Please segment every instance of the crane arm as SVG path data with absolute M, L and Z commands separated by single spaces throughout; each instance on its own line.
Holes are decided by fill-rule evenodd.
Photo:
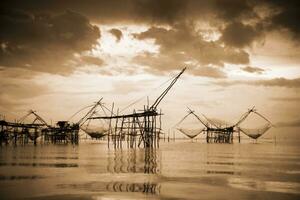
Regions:
M 155 101 L 150 108 L 150 110 L 155 110 L 159 104 L 163 99 L 172 87 L 176 82 L 181 75 L 183 74 L 186 69 L 186 66 L 172 81 L 170 84 L 161 94 Z
M 275 126 L 270 122 L 272 121 L 270 121 L 265 117 L 261 114 L 256 111 L 253 112 L 256 114 L 267 121 L 267 123 L 268 121 L 270 125 Z
M 190 108 L 188 108 L 191 114 L 193 114 L 200 122 L 202 124 L 207 128 L 209 128 L 209 126 L 202 121 L 200 117 L 196 114 L 195 114 L 194 110 L 193 112 Z
M 173 128 L 179 126 L 188 116 L 192 114 L 191 112 L 187 112 L 189 113 L 185 115 L 178 123 L 173 126 Z
M 222 128 L 216 124 L 210 119 L 203 114 L 202 115 L 207 121 L 208 122 L 217 128 Z
M 240 124 L 249 116 L 251 112 L 255 112 L 255 107 L 252 107 L 252 108 L 247 111 L 247 112 L 242 115 L 240 119 L 234 126 L 238 126 Z
M 94 113 L 94 111 L 98 105 L 101 105 L 101 102 L 103 98 L 102 98 L 97 102 L 96 102 L 94 106 L 76 123 L 80 125 L 81 125 L 85 122 L 88 117 Z
M 30 113 L 31 114 L 33 114 L 36 118 L 37 119 L 43 123 L 45 124 L 43 125 L 45 125 L 49 127 L 49 126 L 46 121 L 35 112 L 36 111 L 31 110 Z

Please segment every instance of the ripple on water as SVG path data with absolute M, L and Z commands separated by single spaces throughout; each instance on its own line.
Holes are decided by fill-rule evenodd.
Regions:
M 233 178 L 229 178 L 228 181 L 228 185 L 234 188 L 235 188 L 243 190 L 262 191 L 274 192 L 287 193 L 296 194 L 300 194 L 300 183 L 294 182 L 286 182 L 268 181 L 264 181 L 255 179 L 245 178 L 235 177 Z

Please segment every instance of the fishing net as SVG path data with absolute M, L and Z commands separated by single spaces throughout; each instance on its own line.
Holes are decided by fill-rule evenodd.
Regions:
M 95 130 L 94 128 L 94 130 L 90 129 L 82 129 L 83 131 L 91 137 L 94 138 L 101 138 L 107 135 L 108 130 L 106 129 L 99 129 Z
M 198 136 L 205 128 L 205 127 L 193 113 L 194 112 L 190 112 L 180 120 L 174 127 L 179 131 L 186 136 L 191 139 L 192 139 Z
M 210 127 L 221 128 L 225 128 L 231 126 L 233 126 L 233 124 L 226 121 L 214 118 L 209 118 L 204 115 L 203 115 Z
M 18 123 L 29 124 L 34 124 L 42 126 L 47 126 L 47 125 L 46 121 L 35 112 L 36 111 L 30 110 L 27 114 L 22 117 L 17 121 Z
M 27 114 L 20 118 L 17 122 L 23 124 L 32 125 L 30 126 L 36 125 L 36 128 L 26 128 L 21 131 L 21 133 L 27 135 L 30 140 L 34 141 L 39 137 L 41 136 L 41 129 L 48 126 L 45 120 L 36 113 L 36 111 L 30 110 Z
M 265 133 L 271 128 L 271 125 L 269 124 L 267 124 L 263 127 L 253 129 L 241 128 L 240 129 L 241 131 L 248 136 L 253 139 L 257 139 L 263 135 Z
M 82 130 L 91 137 L 94 138 L 101 138 L 107 135 L 108 129 L 107 125 L 100 120 L 89 120 L 91 119 L 87 120 L 85 124 L 84 124 L 80 127 L 81 129 Z
M 253 110 L 241 124 L 242 125 L 238 127 L 241 132 L 242 132 L 249 137 L 253 139 L 257 139 L 266 133 L 272 126 L 271 122 L 269 120 L 259 113 Z
M 177 128 L 177 130 L 178 130 L 185 135 L 191 139 L 192 139 L 199 135 L 204 129 L 191 129 Z
M 108 122 L 106 120 L 102 119 L 92 119 L 90 118 L 95 117 L 106 116 L 111 115 L 110 110 L 102 103 L 101 102 L 101 98 L 99 101 L 94 104 L 85 107 L 76 112 L 75 114 L 71 116 L 69 120 L 77 116 L 78 118 L 78 114 L 79 114 L 88 109 L 89 109 L 84 116 L 79 119 L 77 123 L 82 131 L 88 135 L 93 138 L 101 138 L 108 134 L 107 133 L 109 128 Z
M 35 140 L 39 137 L 40 137 L 41 133 L 41 131 L 39 130 L 35 132 L 30 131 L 26 131 L 25 129 L 24 133 L 28 135 L 26 136 L 28 136 L 30 140 L 34 141 Z

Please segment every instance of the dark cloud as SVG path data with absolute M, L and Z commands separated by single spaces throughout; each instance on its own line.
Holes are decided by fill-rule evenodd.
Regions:
M 263 33 L 261 32 L 260 27 L 254 27 L 250 25 L 246 25 L 240 22 L 234 22 L 229 24 L 226 28 L 222 30 L 222 35 L 220 39 L 223 42 L 228 46 L 234 46 L 232 47 L 242 48 L 248 46 L 250 46 L 257 38 L 261 37 Z
M 207 20 L 214 23 L 218 21 L 225 23 L 240 22 L 258 20 L 263 20 L 274 28 L 286 28 L 297 35 L 299 34 L 299 23 L 297 19 L 299 18 L 299 1 L 297 0 L 235 0 L 109 0 L 111 1 L 103 0 L 42 0 L 44 1 L 28 0 L 26 1 L 20 0 L 1 1 L 0 6 L 4 8 L 11 8 L 28 11 L 36 13 L 46 12 L 55 13 L 59 13 L 69 9 L 81 13 L 96 22 L 107 23 L 132 22 L 163 24 L 173 24 L 181 20 Z M 271 10 L 265 18 L 260 17 L 259 7 L 266 7 Z
M 289 30 L 296 39 L 299 40 L 300 38 L 300 26 L 299 22 L 300 16 L 300 1 L 296 0 L 287 0 L 283 1 L 279 0 L 269 0 L 271 1 L 267 1 L 270 5 L 275 6 L 278 11 L 279 9 L 279 12 L 275 12 L 277 13 L 271 17 L 270 27 L 274 30 L 275 29 L 281 28 Z
M 144 16 L 147 21 L 157 22 L 172 23 L 177 19 L 182 18 L 186 15 L 186 7 L 188 3 L 187 1 L 177 0 L 165 0 L 161 1 L 157 0 L 144 0 L 142 1 L 132 1 L 134 6 L 132 7 L 137 11 L 136 13 L 138 17 Z
M 109 31 L 109 32 L 116 37 L 118 43 L 120 41 L 123 35 L 121 30 L 114 28 Z
M 221 0 L 152 0 L 85 0 L 84 2 L 80 0 L 46 0 L 42 1 L 28 0 L 25 2 L 21 0 L 12 0 L 1 3 L 2 7 L 20 9 L 35 12 L 61 12 L 67 9 L 70 9 L 81 13 L 96 21 L 104 23 L 122 22 L 123 21 L 131 22 L 164 23 L 172 24 L 180 19 L 189 19 L 194 18 L 196 19 L 216 16 L 220 19 L 226 21 L 231 21 L 234 19 L 239 19 L 256 16 L 253 8 L 255 0 L 247 0 L 243 1 L 239 0 L 229 0 L 225 1 Z
M 265 80 L 252 80 L 254 81 L 249 80 L 245 80 L 229 81 L 223 81 L 215 82 L 215 84 L 226 87 L 230 86 L 239 85 L 247 85 L 258 86 L 273 87 L 277 87 L 296 88 L 300 88 L 300 78 L 293 79 L 279 78 L 273 78 L 275 79 Z
M 103 0 L 45 0 L 41 1 L 31 0 L 24 1 L 20 0 L 12 0 L 0 2 L 1 17 L 0 22 L 1 33 L 0 38 L 0 64 L 4 66 L 26 67 L 34 70 L 65 74 L 70 73 L 76 65 L 72 62 L 74 55 L 90 49 L 100 36 L 99 29 L 90 23 L 107 24 L 122 23 L 147 24 L 153 27 L 138 36 L 142 39 L 153 38 L 161 48 L 161 59 L 148 54 L 141 55 L 136 59 L 143 62 L 156 63 L 161 61 L 165 64 L 164 68 L 173 68 L 173 66 L 166 66 L 168 61 L 176 58 L 178 62 L 176 66 L 193 60 L 199 63 L 195 66 L 205 66 L 209 65 L 222 66 L 226 63 L 233 64 L 249 64 L 249 55 L 244 49 L 256 41 L 262 39 L 270 31 L 285 29 L 292 33 L 295 38 L 299 39 L 299 24 L 298 20 L 299 16 L 299 1 L 295 0 L 282 1 L 278 0 L 265 0 L 261 1 L 253 0 L 148 0 L 113 0 L 109 1 Z M 212 28 L 221 35 L 218 41 L 206 41 L 200 36 L 202 31 L 192 26 L 187 26 L 188 22 L 203 23 Z M 123 33 L 116 29 L 112 29 L 111 32 L 119 41 Z M 170 28 L 158 28 L 158 25 L 168 25 Z M 207 31 L 206 27 L 200 27 L 203 31 Z M 149 57 L 153 61 L 146 61 Z M 10 10 L 19 10 L 14 12 Z
M 247 66 L 242 68 L 240 69 L 247 72 L 250 73 L 262 74 L 265 70 L 261 68 L 257 67 L 256 67 Z
M 246 18 L 253 18 L 257 17 L 257 16 L 254 10 L 254 6 L 253 1 L 245 0 L 226 0 L 228 1 L 220 0 L 219 0 L 212 1 L 215 6 L 215 7 L 211 8 L 212 11 L 216 11 L 218 17 L 227 21 L 240 20 Z
M 300 119 L 295 119 L 297 120 L 288 121 L 280 122 L 276 123 L 276 127 L 300 127 Z
M 222 46 L 218 41 L 205 41 L 201 35 L 196 31 L 194 25 L 191 23 L 178 23 L 171 27 L 170 29 L 153 26 L 146 31 L 135 35 L 135 37 L 141 40 L 150 39 L 154 39 L 156 44 L 160 47 L 160 52 L 157 54 L 146 53 L 138 56 L 133 60 L 136 62 L 143 65 L 154 68 L 154 70 L 159 70 L 163 71 L 177 69 L 179 66 L 188 65 L 193 67 L 198 66 L 207 66 L 209 65 L 222 66 L 226 63 L 237 64 L 247 64 L 249 61 L 249 57 L 248 53 L 241 49 Z M 210 69 L 210 72 L 216 72 L 215 78 L 216 77 L 224 76 L 219 71 L 208 68 L 202 68 L 204 69 Z M 202 73 L 199 73 L 199 70 L 193 70 L 190 72 L 197 72 L 198 75 L 203 74 L 207 74 L 207 70 Z M 190 63 L 197 63 L 195 64 L 188 64 Z
M 128 22 L 145 22 L 166 23 L 170 23 L 182 16 L 186 11 L 185 7 L 188 3 L 188 1 L 176 0 L 109 0 L 111 1 L 103 0 L 88 0 L 84 1 L 78 0 L 47 0 L 41 1 L 29 0 L 26 2 L 18 0 L 11 0 L 13 1 L 1 2 L 2 6 L 5 7 L 13 8 L 35 12 L 51 12 L 53 13 L 62 12 L 67 9 L 73 10 L 83 14 L 95 21 L 103 23 L 112 23 L 125 21 Z
M 12 10 L 2 10 L 0 20 L 0 28 L 1 26 L 0 39 L 1 46 L 0 53 L 0 65 L 7 67 L 22 67 L 37 71 L 65 74 L 71 72 L 74 66 L 68 64 L 68 62 L 73 59 L 75 54 L 79 54 L 84 51 L 90 50 L 100 36 L 100 32 L 98 28 L 90 24 L 88 19 L 77 13 L 69 11 L 56 15 L 36 14 L 32 14 L 20 11 Z

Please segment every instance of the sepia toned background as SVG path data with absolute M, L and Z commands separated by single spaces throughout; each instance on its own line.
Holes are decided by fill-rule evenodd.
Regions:
M 279 132 L 279 137 L 291 136 L 299 138 L 298 134 L 300 125 L 299 107 L 300 97 L 300 56 L 299 1 L 253 0 L 243 1 L 237 0 L 187 1 L 175 0 L 152 1 L 142 0 L 105 1 L 88 0 L 82 1 L 73 0 L 45 1 L 10 1 L 0 3 L 0 114 L 11 120 L 20 117 L 30 109 L 34 109 L 48 121 L 66 120 L 80 108 L 90 104 L 102 97 L 104 102 L 109 106 L 113 102 L 121 109 L 141 97 L 146 97 L 139 104 L 124 111 L 130 111 L 134 108 L 141 108 L 147 101 L 148 95 L 151 103 L 164 88 L 160 85 L 186 66 L 187 70 L 160 106 L 164 113 L 164 128 L 168 129 L 186 114 L 186 106 L 212 117 L 235 121 L 249 108 L 254 106 L 271 120 L 276 126 L 275 132 Z

